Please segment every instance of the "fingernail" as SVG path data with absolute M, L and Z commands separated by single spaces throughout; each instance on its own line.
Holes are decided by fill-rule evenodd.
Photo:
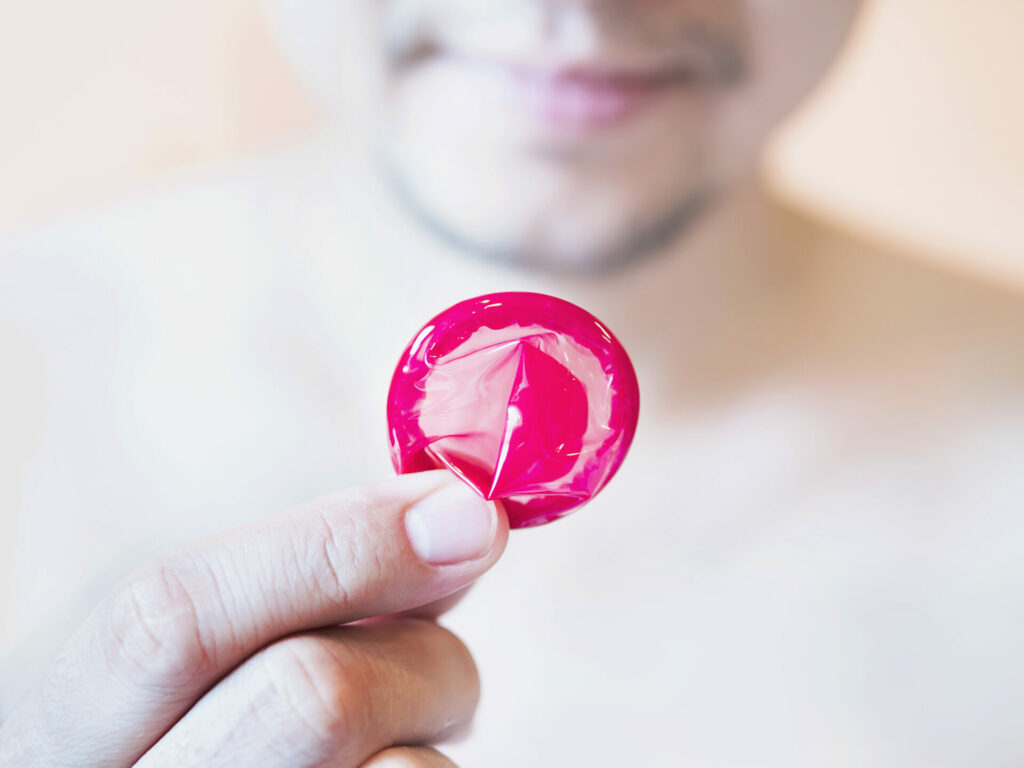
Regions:
M 413 549 L 422 560 L 433 565 L 452 564 L 480 558 L 489 551 L 496 535 L 497 521 L 494 505 L 484 500 L 465 484 L 458 482 L 446 486 L 418 502 L 407 511 L 405 520 L 408 537 Z

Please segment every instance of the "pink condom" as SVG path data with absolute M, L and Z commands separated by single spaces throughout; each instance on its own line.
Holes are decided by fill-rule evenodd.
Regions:
M 514 528 L 539 525 L 557 519 L 588 501 L 607 484 L 622 462 L 632 441 L 638 418 L 639 392 L 634 370 L 624 348 L 601 322 L 574 304 L 537 293 L 497 293 L 464 301 L 442 312 L 422 329 L 401 357 L 391 382 L 387 410 L 393 461 L 399 474 L 447 467 L 486 499 L 500 499 Z

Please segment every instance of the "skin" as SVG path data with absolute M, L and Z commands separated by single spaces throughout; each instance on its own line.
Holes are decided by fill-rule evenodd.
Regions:
M 475 498 L 443 472 L 431 472 L 325 496 L 275 517 L 189 545 L 151 561 L 123 580 L 95 610 L 56 656 L 39 685 L 5 723 L 0 735 L 2 765 L 148 766 L 257 764 L 267 766 L 439 766 L 447 761 L 429 748 L 390 750 L 391 745 L 431 742 L 466 725 L 480 692 L 476 668 L 463 643 L 432 621 L 447 599 L 496 562 L 507 540 L 507 523 L 498 509 Z M 495 518 L 479 558 L 439 565 L 424 561 L 408 542 L 402 525 L 408 509 L 426 496 L 451 487 Z
M 579 29 L 581 19 L 602 32 L 588 57 L 622 46 L 646 47 L 660 30 L 711 26 L 719 53 L 742 63 L 733 77 L 680 87 L 635 120 L 568 141 L 559 131 L 515 124 L 496 112 L 479 115 L 441 80 L 473 74 L 444 72 L 435 37 L 482 12 L 478 3 L 377 2 L 354 7 L 351 71 L 375 75 L 352 86 L 376 143 L 377 168 L 404 205 L 386 223 L 409 227 L 395 242 L 422 259 L 393 280 L 381 308 L 345 287 L 372 285 L 372 269 L 309 259 L 312 303 L 329 311 L 334 327 L 358 327 L 348 308 L 362 308 L 385 329 L 344 341 L 361 364 L 380 371 L 424 315 L 420 289 L 443 304 L 512 280 L 499 262 L 535 267 L 511 287 L 557 292 L 593 310 L 625 339 L 645 381 L 645 422 L 626 477 L 605 497 L 618 508 L 640 509 L 649 525 L 678 525 L 687 564 L 713 561 L 702 579 L 682 580 L 688 626 L 659 624 L 628 669 L 646 680 L 673 674 L 673 658 L 647 648 L 670 635 L 694 658 L 715 659 L 719 612 L 700 610 L 723 593 L 756 617 L 759 604 L 792 609 L 815 601 L 839 612 L 843 595 L 881 571 L 885 587 L 913 597 L 919 581 L 898 569 L 901 562 L 959 563 L 955 540 L 969 541 L 973 526 L 952 522 L 948 548 L 932 552 L 926 535 L 905 549 L 874 551 L 918 482 L 889 497 L 896 482 L 875 460 L 889 444 L 912 444 L 916 473 L 928 479 L 935 446 L 956 445 L 956 427 L 935 414 L 967 414 L 965 421 L 984 426 L 1020 376 L 1000 356 L 1023 325 L 1015 302 L 886 261 L 849 242 L 811 253 L 800 245 L 822 238 L 804 223 L 769 214 L 784 236 L 757 228 L 765 216 L 742 178 L 770 130 L 813 86 L 836 51 L 856 5 L 851 2 L 622 2 L 550 2 L 556 29 Z M 479 685 L 464 647 L 430 619 L 440 599 L 457 593 L 495 563 L 504 542 L 502 527 L 488 556 L 460 566 L 426 567 L 407 547 L 400 517 L 423 489 L 408 477 L 381 488 L 344 493 L 276 520 L 280 534 L 249 528 L 151 560 L 101 603 L 0 731 L 1 754 L 13 764 L 139 764 L 443 765 L 445 758 L 423 747 L 389 748 L 435 741 L 470 718 Z M 771 689 L 774 661 L 807 645 L 806 655 L 824 666 L 832 647 L 766 624 L 724 634 L 758 636 L 761 644 L 707 666 L 723 675 L 709 689 L 735 692 L 724 721 L 742 711 L 751 741 L 763 712 L 742 709 Z M 338 549 L 365 555 L 333 558 L 338 583 L 358 600 L 310 607 L 306 592 L 282 595 L 275 542 L 298 539 L 314 554 L 325 545 L 304 516 L 327 508 Z M 261 294 L 257 287 L 210 279 L 209 295 L 157 262 L 145 275 L 165 328 L 183 328 L 186 307 L 217 329 L 217 312 Z M 138 614 L 130 596 L 160 591 L 153 578 L 185 557 L 218 568 L 241 558 L 267 580 L 189 584 L 189 593 L 211 623 L 193 627 L 165 603 Z M 640 601 L 611 607 L 618 621 L 609 627 L 605 598 L 581 595 L 578 623 L 562 625 L 575 646 L 610 659 L 636 636 L 628 627 L 657 621 Z M 651 589 L 629 559 L 617 570 L 606 542 L 573 550 L 570 534 L 548 531 L 549 558 L 599 581 L 607 569 L 635 595 Z M 667 466 L 660 445 L 716 446 L 744 467 L 765 467 L 758 442 L 774 445 L 765 474 L 740 485 L 717 478 L 710 459 L 689 455 L 690 468 Z M 176 434 L 159 391 L 120 422 L 153 424 L 179 465 L 218 455 Z M 154 339 L 171 368 L 186 369 L 196 359 L 231 360 L 218 335 L 171 336 Z M 898 599 L 892 623 L 872 624 L 886 603 L 870 614 L 854 604 L 845 641 L 855 646 L 858 627 L 871 626 L 870 641 L 905 628 Z M 893 712 L 889 743 L 899 743 L 918 721 L 900 718 L 909 687 L 885 689 L 871 710 Z M 795 498 L 794 509 L 835 509 L 828 519 L 757 515 L 764 498 Z M 829 484 L 845 467 L 880 518 L 843 514 L 851 488 Z M 731 554 L 745 547 L 756 550 L 750 583 L 727 579 Z M 249 317 L 224 337 L 257 338 L 268 348 L 281 340 Z M 811 570 L 800 544 L 816 552 L 839 543 L 832 572 Z M 945 702 L 941 651 L 936 665 L 912 670 Z M 147 640 L 154 616 L 169 622 L 170 643 L 125 645 L 125 639 Z M 215 488 L 245 488 L 253 473 L 220 468 Z M 681 749 L 710 765 L 700 739 L 712 729 L 693 727 Z M 848 713 L 810 695 L 807 712 L 845 722 Z M 317 327 L 312 323 L 281 346 L 317 349 Z M 271 461 L 253 449 L 243 455 L 275 466 L 292 452 L 284 430 Z M 684 473 L 691 517 L 680 515 L 672 473 Z M 208 435 L 225 441 L 245 427 L 211 418 Z M 31 346 L 12 344 L 20 372 L 34 371 Z M 791 530 L 799 533 L 756 549 L 758 531 Z M 245 717 L 269 700 L 285 708 L 280 718 Z M 194 640 L 206 634 L 227 647 L 212 659 Z M 951 597 L 985 608 L 970 582 Z M 878 749 L 878 753 L 904 765 L 917 752 Z M 515 689 L 523 669 L 514 666 L 496 695 Z M 825 765 L 836 754 L 812 742 L 805 747 Z M 713 584 L 712 599 L 686 598 L 699 583 Z M 210 367 L 228 390 L 241 373 Z M 764 764 L 786 764 L 785 748 L 762 754 Z M 971 508 L 998 529 L 997 507 Z M 849 450 L 837 468 L 820 446 Z M 292 371 L 319 370 L 302 357 L 287 359 Z M 524 565 L 509 578 L 507 596 L 531 570 Z M 403 38 L 409 18 L 432 30 Z M 564 742 L 588 743 L 571 721 Z M 829 612 L 792 626 L 828 626 Z M 799 690 L 804 679 L 795 673 L 777 690 Z M 295 306 L 280 300 L 269 313 L 284 318 Z M 924 424 L 943 434 L 919 436 L 906 424 Z M 496 3 L 514 18 L 530 4 Z M 923 734 L 939 739 L 951 730 L 937 722 Z M 181 497 L 181 510 L 202 507 L 202 497 Z M 862 452 L 864 424 L 880 425 Z M 508 605 L 509 625 L 531 619 Z M 313 557 L 304 565 L 321 576 L 326 564 Z M 201 253 L 186 271 L 211 269 Z M 336 625 L 383 614 L 386 619 L 353 626 Z M 267 266 L 254 255 L 244 265 L 254 273 Z M 247 500 L 256 506 L 268 490 L 261 485 Z M 760 681 L 746 690 L 729 673 Z M 711 696 L 692 718 L 716 710 Z M 832 522 L 840 533 L 830 539 L 820 526 Z M 980 457 L 976 473 L 1000 464 Z M 934 581 L 956 583 L 952 568 Z M 995 744 L 982 735 L 962 743 Z M 1009 550 L 1011 536 L 992 536 Z M 795 475 L 809 466 L 812 482 Z M 444 722 L 429 719 L 446 707 Z
M 673 250 L 687 230 L 748 171 L 766 137 L 818 81 L 839 48 L 858 4 L 853 0 L 690 0 L 625 2 L 614 0 L 538 3 L 527 0 L 387 0 L 359 5 L 348 26 L 359 34 L 345 46 L 359 58 L 345 69 L 355 74 L 346 91 L 364 94 L 370 132 L 386 177 L 421 223 L 457 247 L 488 258 L 577 274 L 620 266 L 642 257 Z M 572 111 L 560 120 L 535 102 L 587 100 L 586 88 L 544 92 L 544 76 L 575 68 L 592 75 L 632 73 L 640 89 L 650 87 L 650 101 L 624 118 L 595 126 Z M 525 72 L 534 85 L 516 86 L 516 75 Z

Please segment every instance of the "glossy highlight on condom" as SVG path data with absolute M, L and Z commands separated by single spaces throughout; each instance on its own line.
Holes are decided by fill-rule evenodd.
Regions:
M 387 408 L 392 459 L 399 474 L 447 467 L 486 499 L 500 499 L 514 528 L 534 526 L 555 520 L 587 502 L 606 485 L 626 457 L 638 419 L 639 393 L 634 369 L 622 345 L 598 319 L 569 302 L 538 293 L 496 293 L 464 301 L 444 311 L 427 323 L 403 353 L 392 379 Z

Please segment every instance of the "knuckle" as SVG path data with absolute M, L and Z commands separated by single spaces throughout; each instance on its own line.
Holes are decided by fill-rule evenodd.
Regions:
M 272 644 L 261 653 L 266 679 L 272 693 L 284 710 L 295 729 L 287 729 L 289 738 L 300 738 L 313 742 L 312 747 L 336 748 L 364 742 L 372 724 L 370 683 L 361 664 L 354 657 L 314 636 L 300 635 Z
M 318 565 L 314 570 L 314 586 L 337 606 L 347 606 L 360 601 L 369 585 L 379 582 L 385 576 L 386 564 L 377 540 L 382 538 L 375 533 L 373 522 L 355 514 L 346 514 L 340 518 L 336 510 L 321 506 L 317 510 L 315 535 L 311 539 L 315 548 L 314 556 Z
M 134 683 L 171 688 L 187 683 L 212 665 L 212 653 L 202 634 L 195 599 L 177 563 L 166 560 L 149 564 L 132 575 L 115 590 L 108 605 L 106 654 L 113 671 L 129 676 Z

